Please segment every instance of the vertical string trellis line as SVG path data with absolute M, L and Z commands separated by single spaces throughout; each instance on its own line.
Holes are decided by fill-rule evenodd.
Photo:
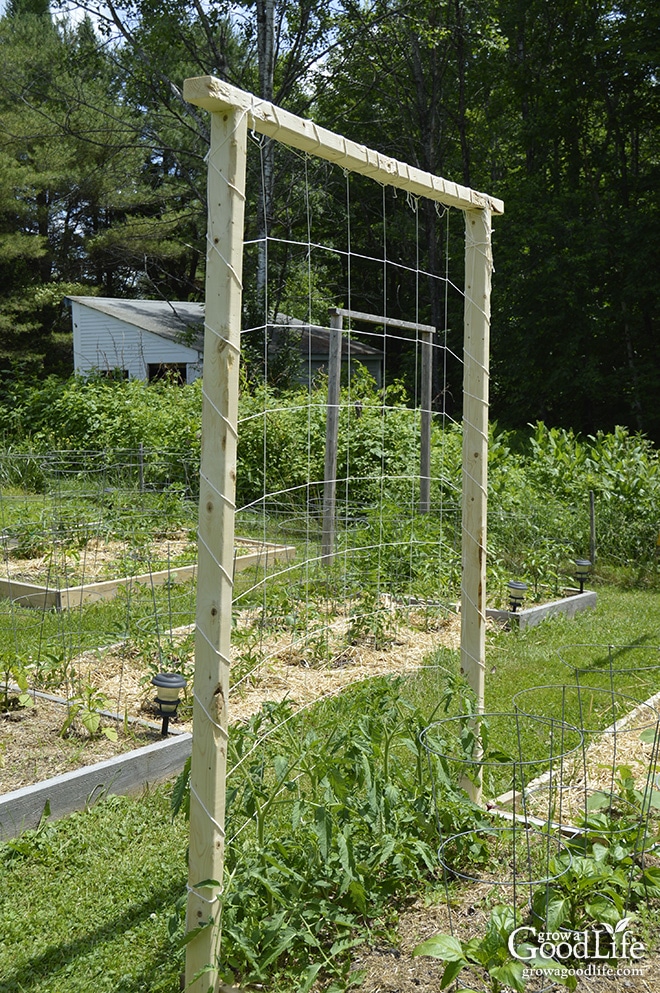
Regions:
M 261 200 L 261 214 L 263 221 L 262 241 L 258 245 L 258 266 L 262 271 L 263 287 L 263 299 L 256 302 L 258 307 L 261 303 L 263 328 L 263 403 L 262 438 L 262 471 L 263 485 L 261 506 L 262 520 L 262 542 L 267 542 L 268 452 L 268 411 L 269 393 L 268 389 L 269 371 L 269 289 L 270 282 L 269 263 L 269 235 L 268 197 L 266 187 L 266 172 L 264 158 L 265 139 L 252 133 L 259 149 L 260 186 L 259 193 Z M 266 618 L 268 580 L 266 568 L 264 570 L 262 589 L 262 617 Z M 263 623 L 260 628 L 260 646 L 263 652 L 263 642 L 265 627 Z
M 448 353 L 448 318 L 449 296 L 449 247 L 450 213 L 449 207 L 445 207 L 439 218 L 445 217 L 444 293 L 442 357 L 442 365 L 441 436 L 440 459 L 441 471 L 444 477 L 446 468 L 447 431 L 446 408 L 447 397 Z M 440 487 L 439 504 L 439 516 L 441 532 L 441 540 L 438 545 L 438 554 L 440 558 L 438 565 L 440 571 L 442 564 L 442 548 L 445 543 L 444 530 L 444 516 L 445 486 L 443 478 L 443 483 Z M 437 348 L 438 329 L 435 329 L 433 347 Z M 452 545 L 452 560 L 455 553 L 455 536 Z M 453 528 L 456 535 L 456 522 L 454 516 Z M 453 578 L 453 560 L 450 574 Z M 436 210 L 440 205 L 436 204 Z M 431 399 L 434 404 L 435 398 Z
M 381 408 L 380 429 L 381 433 L 380 446 L 379 525 L 376 586 L 376 598 L 372 608 L 377 611 L 381 610 L 382 578 L 382 557 L 385 525 L 384 521 L 385 485 L 386 463 L 386 420 L 388 415 L 387 398 L 387 339 L 387 326 L 385 326 L 383 337 L 383 365 L 381 395 Z M 388 231 L 386 190 L 383 185 L 381 202 L 383 234 L 382 283 L 382 294 L 383 298 L 382 313 L 384 317 L 388 317 Z
M 344 486 L 343 537 L 344 554 L 343 559 L 343 584 L 342 597 L 345 602 L 349 594 L 349 564 L 353 553 L 350 547 L 349 510 L 351 459 L 350 429 L 351 391 L 351 339 L 350 322 L 346 342 L 347 364 L 347 376 L 346 391 L 347 395 L 346 412 L 345 471 Z M 351 197 L 351 173 L 344 169 L 346 208 L 346 294 L 348 304 L 348 309 L 352 311 L 352 236 L 351 213 L 352 204 Z M 340 369 L 343 365 L 344 343 L 342 331 L 340 342 Z M 341 439 L 341 393 L 340 395 L 339 423 Z
M 608 644 L 608 672 L 611 704 L 614 721 L 613 722 L 613 736 L 612 757 L 610 777 L 610 794 L 614 795 L 617 761 L 617 725 L 618 717 L 616 703 L 616 696 L 614 684 L 614 669 L 613 646 Z
M 309 615 L 310 598 L 311 504 L 311 469 L 312 461 L 311 450 L 312 426 L 311 422 L 313 386 L 312 363 L 312 271 L 311 263 L 312 229 L 312 213 L 309 192 L 309 157 L 306 153 L 303 157 L 304 165 L 304 197 L 307 241 L 306 248 L 307 276 L 307 319 L 308 325 L 307 346 L 307 411 L 306 438 L 307 480 L 305 494 L 305 615 L 305 623 Z
M 419 374 L 424 375 L 424 363 L 420 361 L 420 348 L 424 347 L 418 326 L 415 331 L 414 389 L 413 404 L 414 411 L 420 410 L 419 419 L 415 416 L 415 428 L 419 422 L 418 442 L 421 452 L 422 440 L 423 417 L 418 388 L 418 380 Z M 408 205 L 414 214 L 415 230 L 415 324 L 420 325 L 420 291 L 419 287 L 420 271 L 419 220 L 419 198 L 408 197 Z M 414 522 L 416 513 L 415 486 L 414 475 L 411 471 L 410 486 L 410 515 L 411 521 L 410 534 L 408 546 L 409 560 L 409 578 L 408 592 L 409 612 L 412 604 L 414 567 L 414 554 L 415 532 Z M 420 492 L 422 483 L 420 478 Z M 421 491 L 420 493 L 420 507 L 421 505 Z M 424 392 L 422 387 L 422 398 Z

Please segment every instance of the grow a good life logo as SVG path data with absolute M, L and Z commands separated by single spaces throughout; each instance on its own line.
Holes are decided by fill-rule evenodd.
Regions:
M 602 922 L 582 931 L 571 931 L 539 932 L 535 927 L 523 926 L 517 928 L 509 935 L 508 944 L 509 952 L 515 958 L 524 963 L 523 978 L 529 978 L 536 975 L 577 976 L 641 976 L 646 970 L 639 964 L 646 951 L 644 943 L 636 939 L 629 928 L 631 918 L 623 918 L 615 926 Z

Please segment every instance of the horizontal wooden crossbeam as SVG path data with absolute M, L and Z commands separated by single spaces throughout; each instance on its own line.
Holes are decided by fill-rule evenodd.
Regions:
M 290 146 L 315 155 L 356 173 L 367 176 L 384 185 L 391 185 L 417 196 L 423 196 L 444 205 L 466 210 L 489 209 L 494 216 L 504 212 L 503 201 L 444 179 L 382 154 L 319 126 L 311 120 L 302 118 L 212 76 L 185 79 L 183 94 L 187 101 L 210 112 L 221 113 L 230 107 L 245 111 L 251 129 Z

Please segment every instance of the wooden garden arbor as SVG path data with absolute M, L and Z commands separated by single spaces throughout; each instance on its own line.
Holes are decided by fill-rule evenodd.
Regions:
M 188 929 L 192 933 L 187 947 L 186 988 L 196 993 L 218 987 L 216 964 L 220 931 L 220 903 L 225 835 L 224 831 L 234 527 L 247 128 L 374 180 L 465 212 L 464 397 L 462 548 L 462 665 L 482 709 L 485 660 L 485 575 L 490 293 L 492 267 L 491 216 L 504 212 L 501 201 L 399 162 L 298 117 L 210 76 L 185 80 L 184 98 L 211 113 L 211 143 L 208 161 L 208 217 L 201 474 L 200 479 L 197 622 L 191 782 Z

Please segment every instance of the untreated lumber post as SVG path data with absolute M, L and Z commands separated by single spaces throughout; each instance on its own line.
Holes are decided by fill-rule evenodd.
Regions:
M 330 312 L 330 322 L 331 330 L 329 346 L 327 402 L 324 477 L 321 556 L 323 564 L 331 564 L 334 558 L 337 460 L 341 366 L 343 316 L 338 309 Z
M 433 333 L 429 331 L 423 331 L 421 349 L 421 413 L 420 436 L 420 496 L 419 509 L 420 513 L 428 513 L 430 509 L 431 420 L 432 371 L 433 359 Z
M 242 283 L 242 264 L 247 116 L 241 109 L 228 105 L 214 108 L 211 118 L 211 143 L 208 162 L 208 217 L 205 327 L 198 553 L 198 573 L 191 779 L 187 932 L 196 932 L 186 947 L 186 989 L 191 993 L 204 993 L 217 987 L 217 957 L 220 935 L 220 894 L 223 875 L 226 758 L 227 754 L 229 675 L 233 580 L 236 461 Z
M 195 932 L 187 948 L 187 978 L 193 993 L 217 986 L 215 955 L 219 933 L 219 885 L 195 885 L 211 879 L 221 882 L 224 835 L 224 788 L 233 547 L 242 240 L 246 127 L 380 183 L 466 211 L 468 238 L 466 257 L 466 401 L 476 409 L 467 415 L 466 451 L 478 453 L 467 461 L 464 501 L 483 472 L 482 496 L 483 525 L 473 530 L 476 508 L 464 508 L 464 527 L 469 547 L 464 554 L 463 624 L 467 631 L 462 649 L 463 666 L 481 687 L 476 696 L 483 707 L 483 638 L 485 623 L 485 475 L 487 424 L 480 431 L 476 423 L 488 420 L 481 401 L 475 401 L 479 377 L 487 390 L 488 327 L 490 271 L 490 215 L 503 213 L 502 201 L 419 170 L 329 131 L 217 79 L 207 76 L 184 81 L 184 99 L 213 113 L 212 140 L 209 167 L 209 259 L 207 267 L 202 464 L 200 491 L 200 540 L 193 760 L 191 787 L 191 839 L 188 928 L 194 931 L 198 923 L 215 925 Z M 480 337 L 486 362 L 474 370 L 470 339 Z M 194 978 L 207 965 L 212 972 Z
M 462 494 L 462 580 L 461 603 L 461 668 L 475 694 L 477 713 L 484 713 L 484 693 L 486 610 L 486 532 L 487 492 L 490 293 L 492 274 L 491 215 L 489 208 L 465 211 L 466 240 L 465 259 L 463 427 Z M 473 799 L 479 802 L 481 790 L 479 786 L 473 791 Z

